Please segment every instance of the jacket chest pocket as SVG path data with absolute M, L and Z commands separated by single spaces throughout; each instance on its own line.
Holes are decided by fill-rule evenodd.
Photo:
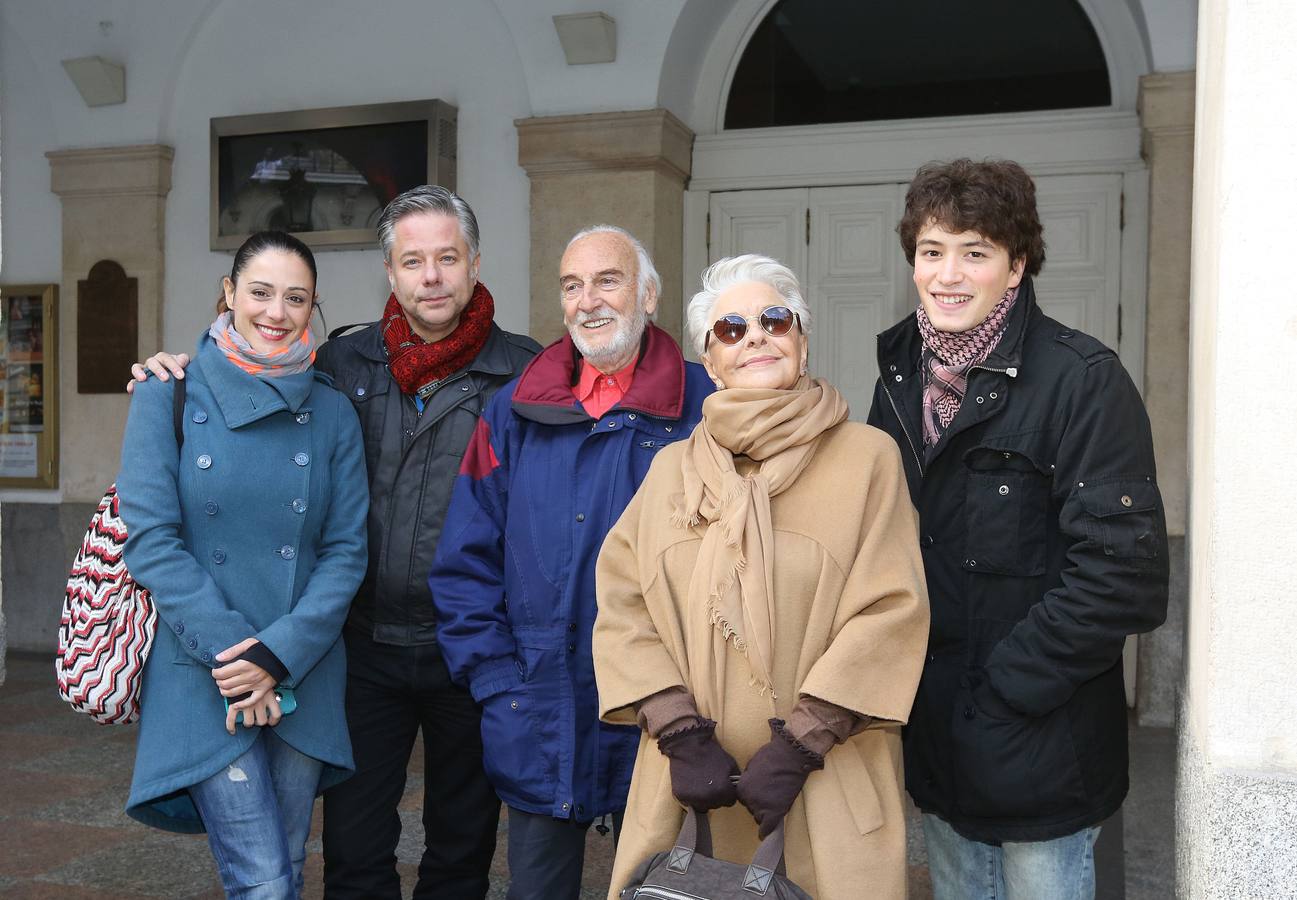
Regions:
M 387 396 L 391 386 L 391 380 L 385 377 L 380 380 L 350 385 L 345 390 L 358 414 L 366 450 L 366 457 L 370 472 L 375 471 L 377 452 L 382 442 L 387 412 Z
M 1044 574 L 1046 566 L 1046 538 L 1050 480 L 1024 455 L 1015 451 L 978 448 L 967 454 L 966 494 L 965 499 L 966 535 L 963 569 L 970 572 L 1028 577 Z

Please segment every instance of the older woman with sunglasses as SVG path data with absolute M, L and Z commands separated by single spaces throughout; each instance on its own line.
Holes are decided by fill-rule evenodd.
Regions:
M 901 787 L 900 727 L 909 713 L 924 658 L 929 618 L 915 521 L 896 445 L 883 432 L 847 420 L 847 404 L 832 384 L 806 375 L 810 313 L 792 271 L 772 259 L 747 254 L 711 265 L 688 309 L 689 334 L 718 390 L 704 402 L 702 420 L 689 439 L 661 449 L 643 485 L 603 545 L 597 569 L 598 611 L 593 647 L 602 718 L 613 724 L 638 723 L 643 730 L 609 896 L 615 898 L 637 863 L 674 843 L 686 806 L 710 813 L 715 856 L 746 864 L 762 839 L 783 821 L 788 875 L 815 898 L 905 898 L 905 841 Z

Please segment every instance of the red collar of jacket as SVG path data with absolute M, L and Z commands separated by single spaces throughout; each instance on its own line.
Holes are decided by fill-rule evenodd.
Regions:
M 562 338 L 544 349 L 528 365 L 520 377 L 513 396 L 513 410 L 526 418 L 551 424 L 592 419 L 579 405 L 573 393 L 581 358 L 569 335 L 565 334 Z M 660 418 L 676 419 L 682 415 L 685 389 L 685 362 L 679 346 L 665 331 L 649 322 L 644 335 L 632 385 L 615 408 L 632 410 Z

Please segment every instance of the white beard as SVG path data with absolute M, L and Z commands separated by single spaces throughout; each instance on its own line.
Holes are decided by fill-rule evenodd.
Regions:
M 611 361 L 628 356 L 639 345 L 648 321 L 648 314 L 642 303 L 637 301 L 634 312 L 629 315 L 620 314 L 604 306 L 586 314 L 579 314 L 568 326 L 569 333 L 578 350 L 586 360 L 597 367 L 601 361 Z M 587 342 L 581 326 L 585 322 L 601 318 L 614 318 L 615 335 L 603 346 L 593 346 Z

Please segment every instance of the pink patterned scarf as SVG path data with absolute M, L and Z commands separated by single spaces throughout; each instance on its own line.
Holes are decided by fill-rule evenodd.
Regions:
M 1003 334 L 1005 320 L 1018 295 L 1018 287 L 1007 289 L 1003 297 L 980 324 L 964 332 L 941 332 L 932 325 L 921 303 L 917 311 L 917 322 L 924 347 L 922 361 L 924 383 L 922 420 L 925 446 L 932 447 L 938 442 L 957 414 L 966 393 L 967 375 L 971 367 L 984 361 L 997 346 Z

